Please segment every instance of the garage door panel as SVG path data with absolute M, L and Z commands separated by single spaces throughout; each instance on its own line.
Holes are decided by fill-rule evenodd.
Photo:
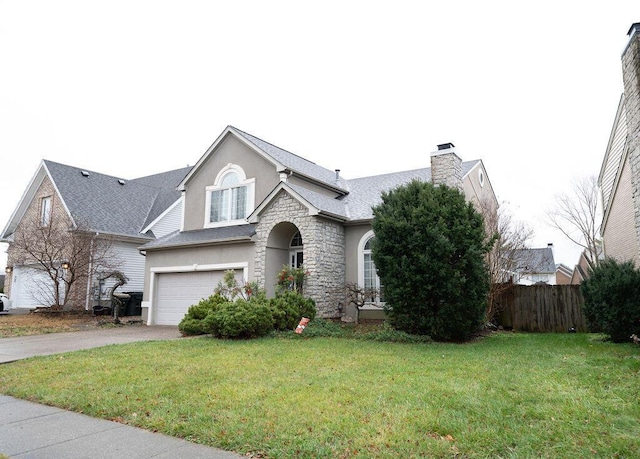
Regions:
M 177 325 L 182 319 L 190 306 L 198 303 L 201 299 L 206 298 L 213 294 L 216 287 L 224 275 L 224 271 L 205 271 L 201 272 L 165 273 L 157 274 L 156 305 L 156 324 L 161 325 Z
M 12 307 L 17 308 L 32 308 L 42 306 L 51 306 L 54 299 L 53 287 L 54 287 L 52 280 L 47 273 L 25 266 L 15 267 L 13 272 L 11 292 L 12 302 Z M 60 301 L 64 300 L 64 286 L 60 282 Z

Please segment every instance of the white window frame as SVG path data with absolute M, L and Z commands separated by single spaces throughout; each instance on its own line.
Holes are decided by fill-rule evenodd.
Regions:
M 232 226 L 247 223 L 246 217 L 253 212 L 255 203 L 255 178 L 251 178 L 247 179 L 244 170 L 239 166 L 233 164 L 229 164 L 219 172 L 214 182 L 214 184 L 205 188 L 206 195 L 205 204 L 205 215 L 204 228 L 210 228 L 228 226 Z M 246 199 L 245 214 L 242 218 L 231 220 L 219 221 L 211 222 L 211 199 L 212 193 L 216 191 L 229 190 L 241 187 L 246 187 Z M 220 185 L 228 173 L 236 173 L 240 182 L 232 187 L 221 187 Z M 233 206 L 231 198 L 229 201 L 229 209 Z
M 289 247 L 290 249 L 290 253 L 289 260 L 291 268 L 298 268 L 303 266 L 304 262 L 304 252 L 303 248 L 304 246 L 304 242 L 299 231 L 297 231 L 291 239 Z M 293 245 L 293 240 L 297 234 L 300 234 L 300 240 L 302 241 L 302 245 Z M 298 261 L 300 255 L 302 257 L 303 263 L 298 266 Z
M 42 198 L 41 197 L 40 220 L 40 224 L 42 227 L 46 227 L 50 226 L 51 222 L 52 214 L 52 196 L 47 196 Z
M 364 263 L 365 253 L 370 253 L 370 251 L 364 249 L 370 239 L 374 237 L 374 233 L 373 230 L 368 230 L 361 238 L 358 245 L 358 285 L 364 288 L 365 284 L 365 270 Z M 374 309 L 378 309 L 384 306 L 384 302 L 382 302 L 378 296 L 374 302 L 366 301 L 364 308 Z M 375 287 L 380 289 L 381 285 L 379 276 L 376 273 L 375 280 Z

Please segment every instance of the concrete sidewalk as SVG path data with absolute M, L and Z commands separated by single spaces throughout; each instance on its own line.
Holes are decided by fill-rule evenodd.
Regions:
M 237 454 L 188 442 L 184 440 L 109 421 L 98 419 L 52 407 L 37 404 L 7 396 L 0 395 L 0 453 L 15 459 L 23 458 L 38 459 L 62 458 L 69 459 L 83 458 L 102 459 L 141 459 L 145 458 L 166 459 L 194 458 L 235 459 L 243 457 Z
M 113 422 L 26 401 L 0 394 L 0 454 L 8 455 L 11 459 L 24 458 L 38 459 L 61 458 L 100 458 L 104 459 L 139 458 L 196 458 L 235 459 L 243 457 L 236 454 L 196 444 L 180 439 Z M 114 344 L 123 344 L 140 341 L 178 339 L 181 335 L 176 327 L 153 327 L 134 325 L 120 327 L 0 339 L 0 363 L 6 363 L 34 356 L 54 354 Z

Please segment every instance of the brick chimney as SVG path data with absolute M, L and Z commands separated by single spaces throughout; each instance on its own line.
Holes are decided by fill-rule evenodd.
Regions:
M 455 151 L 455 146 L 451 143 L 437 145 L 438 150 L 431 153 L 431 180 L 434 185 L 444 184 L 450 187 L 463 191 L 462 176 L 462 161 Z
M 636 235 L 640 238 L 640 23 L 634 23 L 628 31 L 629 41 L 622 55 L 622 67 L 625 101 L 625 108 L 627 123 L 627 130 L 626 147 L 631 168 L 632 193 L 634 202 Z

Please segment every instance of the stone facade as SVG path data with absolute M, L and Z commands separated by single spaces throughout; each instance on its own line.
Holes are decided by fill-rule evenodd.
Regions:
M 442 150 L 432 153 L 431 158 L 431 172 L 432 184 L 437 185 L 444 184 L 452 188 L 456 188 L 462 192 L 463 192 L 463 187 L 462 160 L 457 154 L 450 149 L 446 150 Z
M 622 56 L 622 65 L 625 99 L 625 106 L 627 122 L 627 134 L 626 145 L 631 171 L 631 179 L 635 218 L 635 227 L 638 240 L 640 240 L 640 23 L 635 23 L 630 30 L 631 38 Z
M 304 255 L 304 266 L 310 273 L 304 293 L 315 300 L 319 316 L 324 317 L 338 317 L 338 304 L 344 301 L 342 292 L 345 282 L 345 234 L 343 225 L 338 222 L 316 216 L 309 215 L 309 210 L 285 191 L 282 191 L 262 214 L 256 227 L 256 251 L 254 280 L 263 286 L 269 281 L 266 277 L 267 269 L 267 242 L 272 231 L 279 223 L 288 222 L 296 226 L 302 235 Z

